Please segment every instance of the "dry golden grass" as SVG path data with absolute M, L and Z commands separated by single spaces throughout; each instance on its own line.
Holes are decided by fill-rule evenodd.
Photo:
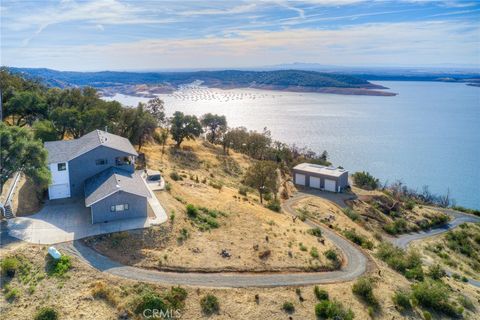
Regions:
M 472 243 L 473 250 L 477 252 L 474 256 L 469 257 L 457 251 L 453 250 L 448 246 L 446 234 L 438 235 L 421 241 L 417 241 L 412 244 L 413 247 L 421 252 L 431 264 L 440 264 L 445 269 L 447 269 L 457 274 L 462 277 L 463 276 L 480 280 L 480 261 L 477 259 L 480 253 L 477 248 L 478 248 L 480 236 L 480 224 L 467 223 L 469 239 Z M 453 230 L 456 231 L 461 231 L 460 227 Z
M 308 227 L 300 221 L 294 221 L 288 214 L 273 212 L 259 203 L 257 195 L 253 191 L 245 197 L 237 192 L 244 171 L 250 164 L 248 157 L 232 152 L 228 158 L 224 157 L 221 148 L 202 142 L 188 141 L 182 150 L 173 154 L 169 146 L 162 160 L 160 145 L 147 145 L 143 151 L 147 154 L 148 167 L 161 170 L 171 188 L 170 192 L 165 191 L 155 192 L 168 214 L 175 213 L 174 221 L 162 226 L 126 234 L 119 240 L 116 235 L 112 242 L 112 237 L 105 236 L 96 238 L 95 249 L 123 263 L 148 268 L 206 271 L 232 270 L 237 271 L 273 271 L 323 269 L 330 264 L 322 253 L 334 246 L 327 240 L 321 244 L 316 237 L 307 233 Z M 188 203 L 226 212 L 226 216 L 216 218 L 221 227 L 202 232 L 185 213 L 185 206 Z M 182 229 L 187 230 L 189 236 L 184 242 L 178 239 Z M 183 177 L 181 181 L 175 181 L 170 178 L 170 172 L 176 172 Z M 311 247 L 317 248 L 320 257 L 314 259 L 310 254 Z M 231 254 L 231 258 L 223 258 L 220 254 L 222 250 L 226 250 Z M 220 190 L 210 186 L 219 183 L 223 186 Z M 307 248 L 307 252 L 300 250 L 300 243 Z M 261 254 L 269 255 L 269 256 L 262 259 Z
M 144 284 L 115 277 L 95 270 L 73 257 L 73 268 L 67 273 L 68 277 L 63 279 L 46 277 L 39 282 L 34 292 L 29 294 L 28 284 L 21 284 L 17 276 L 9 283 L 19 289 L 20 295 L 17 300 L 7 302 L 2 296 L 0 303 L 3 319 L 32 319 L 36 311 L 42 306 L 53 306 L 60 314 L 61 319 L 118 319 L 120 314 L 129 313 L 131 319 L 140 319 L 137 315 L 130 313 L 135 309 L 140 289 Z M 283 303 L 288 301 L 294 303 L 295 311 L 291 316 L 295 319 L 315 319 L 314 308 L 317 301 L 313 293 L 314 286 L 299 287 L 216 289 L 186 287 L 188 295 L 182 314 L 182 319 L 207 319 L 202 312 L 199 301 L 205 294 L 213 294 L 218 298 L 220 305 L 220 312 L 208 318 L 209 319 L 288 319 L 289 315 L 282 310 Z M 374 291 L 382 306 L 382 312 L 374 318 L 378 319 L 400 319 L 398 312 L 394 309 L 390 298 L 393 291 L 400 286 L 405 286 L 405 280 L 395 273 L 385 270 L 390 280 L 388 285 L 374 277 L 376 283 Z M 320 285 L 322 289 L 327 290 L 331 299 L 336 299 L 342 302 L 344 306 L 353 310 L 357 319 L 368 319 L 366 307 L 351 292 L 352 283 Z M 31 264 L 32 270 L 42 270 L 45 264 L 46 247 L 23 244 L 11 250 L 2 249 L 2 257 L 14 254 L 24 256 Z M 149 284 L 149 287 L 159 293 L 165 292 L 169 287 Z M 295 291 L 299 288 L 303 302 Z M 258 304 L 254 297 L 258 295 Z
M 421 231 L 421 226 L 425 226 L 428 230 L 428 224 L 430 228 L 436 226 L 433 222 L 442 217 L 447 218 L 445 214 L 441 212 L 434 207 L 416 204 L 413 208 L 409 208 L 406 202 L 398 201 L 393 197 L 379 190 L 371 191 L 363 190 L 355 187 L 351 190 L 359 197 L 355 200 L 347 201 L 348 206 L 362 217 L 357 222 L 361 224 L 365 229 L 372 233 L 383 234 L 389 236 L 389 234 L 385 231 L 388 227 L 393 225 L 395 221 L 401 220 L 405 222 L 406 226 L 404 231 L 396 234 L 400 234 L 408 232 Z
M 22 175 L 17 186 L 17 188 L 13 198 L 13 210 L 17 216 L 25 216 L 30 215 L 37 212 L 41 209 L 42 204 L 41 200 L 40 200 L 42 196 L 39 192 L 38 186 L 29 178 L 27 178 L 23 175 Z

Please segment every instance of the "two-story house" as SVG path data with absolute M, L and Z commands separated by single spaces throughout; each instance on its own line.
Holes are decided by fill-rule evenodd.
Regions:
M 85 198 L 85 205 L 90 208 L 93 223 L 136 217 L 147 217 L 147 198 L 151 196 L 146 185 L 139 174 L 135 173 L 135 160 L 138 155 L 128 139 L 96 129 L 78 139 L 72 140 L 45 142 L 45 147 L 48 152 L 48 163 L 52 178 L 52 182 L 48 188 L 49 200 L 73 197 L 78 198 Z

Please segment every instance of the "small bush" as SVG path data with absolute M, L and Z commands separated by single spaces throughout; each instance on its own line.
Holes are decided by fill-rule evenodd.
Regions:
M 310 251 L 310 255 L 314 258 L 317 259 L 319 258 L 319 254 L 317 248 L 313 247 L 312 247 Z
M 60 277 L 64 276 L 68 270 L 70 270 L 72 266 L 70 257 L 66 255 L 62 255 L 58 260 L 53 259 L 49 254 L 48 257 L 49 260 L 48 265 L 48 270 L 49 275 L 53 276 Z
M 273 197 L 272 198 L 272 193 L 268 192 L 267 192 L 263 194 L 263 199 L 267 201 L 271 201 Z
M 59 318 L 59 314 L 58 313 L 54 308 L 50 307 L 42 307 L 36 314 L 34 318 L 36 320 L 56 320 Z
M 126 232 L 116 232 L 111 234 L 110 234 L 109 238 L 110 242 L 110 246 L 113 248 L 115 248 L 121 245 L 123 241 L 127 239 L 128 237 L 128 233 Z
M 211 181 L 210 180 L 209 185 L 215 189 L 220 190 L 223 188 L 223 183 L 218 181 Z
M 360 215 L 350 208 L 344 208 L 343 210 L 344 214 L 348 217 L 353 221 L 356 221 L 360 219 Z
M 299 219 L 303 222 L 310 216 L 310 214 L 309 210 L 305 207 L 304 207 L 300 209 L 297 209 L 298 214 L 297 215 Z
M 187 215 L 191 218 L 196 218 L 198 215 L 198 209 L 192 204 L 187 204 L 186 209 Z
M 378 188 L 379 184 L 379 179 L 378 179 L 374 177 L 369 173 L 364 171 L 362 172 L 355 172 L 352 176 L 353 179 L 355 184 L 361 188 L 369 190 L 373 190 Z
M 200 303 L 203 313 L 207 315 L 211 315 L 215 313 L 218 313 L 220 308 L 219 303 L 217 297 L 211 294 L 209 294 L 205 296 L 200 300 Z
M 321 301 L 324 300 L 329 300 L 329 295 L 327 291 L 319 288 L 320 287 L 316 286 L 314 288 L 314 293 L 317 299 L 317 300 Z
M 450 249 L 460 253 L 466 256 L 471 258 L 475 256 L 476 254 L 472 240 L 470 234 L 464 228 L 459 230 L 455 230 L 447 232 L 446 237 L 447 241 L 447 245 Z
M 354 317 L 354 313 L 350 309 L 346 310 L 341 303 L 335 300 L 333 301 L 323 300 L 315 306 L 315 314 L 318 318 L 323 319 L 330 319 L 335 320 L 339 319 L 346 320 L 352 320 Z
M 343 231 L 344 236 L 356 244 L 359 245 L 364 248 L 369 249 L 373 249 L 373 242 L 369 240 L 365 237 L 359 234 L 353 229 L 347 229 Z
M 4 286 L 4 294 L 5 298 L 7 301 L 11 301 L 17 299 L 20 295 L 20 293 L 18 289 L 13 287 L 12 288 L 9 284 Z
M 171 184 L 168 182 L 166 182 L 165 185 L 165 190 L 168 192 L 172 191 L 171 190 Z
M 471 300 L 467 296 L 461 295 L 458 300 L 460 304 L 461 305 L 465 308 L 473 312 L 477 311 L 476 310 L 475 306 Z
M 165 295 L 165 298 L 173 309 L 183 309 L 185 305 L 185 301 L 187 297 L 187 291 L 179 286 L 175 286 L 177 287 L 172 287 L 169 292 Z
M 248 187 L 244 186 L 240 186 L 238 192 L 240 195 L 247 196 L 248 192 Z
M 190 236 L 190 235 L 187 229 L 186 228 L 182 228 L 180 231 L 180 235 L 177 238 L 177 240 L 181 243 L 185 242 Z
M 275 200 L 272 200 L 265 206 L 269 209 L 276 212 L 280 212 L 281 210 L 281 205 L 279 200 L 277 199 L 273 199 Z
M 425 308 L 429 308 L 437 312 L 441 312 L 449 316 L 453 317 L 457 317 L 462 313 L 449 303 L 450 293 L 448 287 L 439 281 L 427 280 L 413 285 L 413 295 L 420 305 Z
M 426 320 L 432 320 L 432 316 L 431 316 L 430 312 L 426 311 L 423 311 L 423 318 Z
M 137 305 L 135 309 L 135 313 L 138 314 L 143 314 L 144 310 L 148 309 L 153 310 L 158 310 L 162 312 L 167 312 L 169 306 L 167 304 L 159 295 L 153 292 L 146 292 L 141 296 Z
M 117 300 L 113 291 L 110 287 L 108 287 L 106 283 L 102 281 L 98 281 L 93 284 L 91 291 L 92 296 L 96 299 L 100 299 L 104 300 L 112 305 L 116 305 L 117 304 Z
M 392 235 L 394 235 L 407 232 L 409 230 L 407 225 L 407 221 L 402 218 L 400 218 L 391 223 L 386 224 L 383 228 L 386 232 Z
M 289 313 L 293 313 L 295 310 L 294 304 L 291 302 L 284 302 L 282 308 L 285 312 Z
M 408 278 L 414 280 L 423 280 L 423 276 L 422 263 L 420 255 L 416 252 L 412 251 L 406 252 L 402 249 L 393 246 L 392 244 L 385 242 L 380 245 L 376 253 L 376 256 L 387 263 L 391 268 L 399 272 L 404 275 Z
M 170 178 L 175 181 L 179 181 L 184 179 L 176 172 L 174 171 L 170 173 Z
M 314 227 L 316 228 L 309 229 L 308 232 L 309 233 L 312 235 L 316 237 L 322 237 L 322 232 L 320 228 L 318 227 Z
M 439 264 L 434 265 L 430 266 L 428 273 L 428 276 L 435 280 L 438 280 L 446 276 L 446 272 L 443 270 Z
M 337 253 L 334 250 L 330 249 L 326 251 L 325 252 L 324 254 L 327 259 L 333 261 L 337 261 L 338 259 Z
M 2 275 L 5 275 L 11 278 L 14 277 L 15 274 L 20 264 L 18 259 L 13 257 L 3 259 L 0 263 L 0 266 Z
M 411 211 L 412 210 L 413 210 L 416 204 L 415 201 L 414 201 L 410 199 L 411 200 L 409 200 L 405 203 L 405 207 L 406 209 Z
M 363 277 L 359 278 L 352 288 L 352 292 L 359 297 L 365 302 L 369 305 L 376 308 L 380 305 L 379 304 L 373 292 L 373 287 L 371 283 L 371 279 Z
M 299 246 L 300 250 L 302 251 L 306 251 L 309 249 L 302 243 L 300 243 Z
M 404 291 L 398 291 L 393 295 L 392 299 L 394 303 L 400 311 L 404 311 L 409 310 L 413 307 L 412 306 L 410 302 L 410 294 Z

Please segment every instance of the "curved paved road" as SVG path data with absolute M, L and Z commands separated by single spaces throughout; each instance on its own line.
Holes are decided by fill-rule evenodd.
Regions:
M 122 265 L 102 255 L 78 241 L 62 244 L 58 247 L 78 257 L 98 270 L 129 279 L 173 285 L 212 287 L 269 287 L 328 283 L 348 281 L 357 278 L 366 271 L 367 263 L 367 258 L 362 252 L 349 242 L 328 229 L 318 225 L 311 221 L 305 221 L 311 226 L 320 227 L 324 235 L 332 241 L 342 252 L 346 259 L 346 263 L 341 270 L 330 272 L 280 273 L 264 273 L 260 274 L 238 273 L 190 273 L 164 272 L 144 269 Z M 287 201 L 284 206 L 285 211 L 292 215 L 296 214 L 291 206 L 297 201 L 309 195 L 299 195 Z
M 445 208 L 435 208 L 438 210 L 454 218 L 448 223 L 442 226 L 425 231 L 408 234 L 395 238 L 388 238 L 388 240 L 396 246 L 401 248 L 406 249 L 411 242 L 440 234 L 448 231 L 452 229 L 457 227 L 463 223 L 471 222 L 472 223 L 480 223 L 480 217 L 456 211 L 451 209 Z M 468 283 L 476 287 L 480 287 L 480 281 L 473 279 L 468 279 Z M 449 270 L 445 270 L 448 276 L 452 276 L 454 274 Z
M 395 245 L 401 248 L 406 249 L 412 241 L 418 240 L 440 234 L 456 227 L 463 223 L 469 222 L 476 223 L 480 223 L 480 217 L 475 216 L 448 209 L 435 208 L 438 210 L 454 218 L 448 223 L 442 226 L 425 231 L 407 234 L 394 238 L 389 238 L 389 241 Z
M 313 227 L 320 227 L 324 235 L 341 250 L 346 262 L 341 270 L 329 272 L 293 273 L 264 273 L 260 274 L 242 273 L 194 273 L 164 272 L 133 267 L 123 265 L 104 256 L 89 247 L 85 246 L 82 242 L 76 241 L 59 245 L 59 247 L 78 257 L 98 270 L 128 279 L 172 285 L 178 285 L 208 287 L 268 287 L 330 283 L 340 282 L 353 280 L 366 272 L 368 259 L 362 251 L 345 239 L 329 229 L 310 220 L 304 222 Z M 448 209 L 440 209 L 445 213 L 451 215 L 454 219 L 444 226 L 424 232 L 409 234 L 389 239 L 393 244 L 402 248 L 406 248 L 410 242 L 432 236 L 452 229 L 465 222 L 480 222 L 480 218 Z M 295 216 L 296 212 L 292 206 L 298 201 L 312 194 L 300 193 L 284 203 L 283 208 L 287 213 Z M 471 285 L 479 286 L 478 281 L 470 280 Z M 334 201 L 329 196 L 327 199 L 338 204 L 341 198 Z

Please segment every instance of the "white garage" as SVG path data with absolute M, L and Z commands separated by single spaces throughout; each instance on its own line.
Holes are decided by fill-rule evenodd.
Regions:
M 305 175 L 301 174 L 295 174 L 295 183 L 299 185 L 305 186 Z
M 49 199 L 58 199 L 70 197 L 70 188 L 69 184 L 58 184 L 54 185 L 50 185 L 49 188 Z
M 311 163 L 303 163 L 296 165 L 293 169 L 292 175 L 294 178 L 294 182 L 296 185 L 308 187 L 319 190 L 323 190 L 331 192 L 341 192 L 348 188 L 348 171 L 340 167 L 325 166 Z
M 324 189 L 327 191 L 336 192 L 336 181 L 328 179 L 325 179 L 325 185 Z
M 320 189 L 321 187 L 321 181 L 319 177 L 315 177 L 311 176 L 310 179 L 310 186 L 311 188 Z

